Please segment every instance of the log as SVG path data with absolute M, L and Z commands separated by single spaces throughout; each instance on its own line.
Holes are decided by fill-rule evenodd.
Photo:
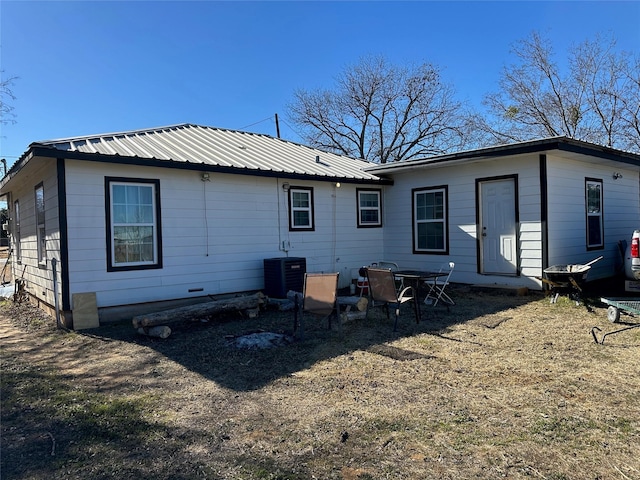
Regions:
M 367 311 L 347 311 L 341 313 L 340 317 L 343 323 L 356 320 L 362 320 L 366 318 Z
M 349 306 L 355 308 L 359 311 L 366 311 L 368 302 L 368 300 L 366 297 L 348 296 L 338 296 L 338 301 L 342 309 L 343 308 Z
M 142 327 L 138 328 L 138 333 L 144 335 L 165 339 L 169 337 L 171 333 L 171 328 L 167 326 L 156 326 L 154 327 L 146 328 Z
M 134 328 L 156 326 L 174 322 L 179 322 L 187 320 L 192 321 L 197 321 L 212 315 L 232 311 L 239 311 L 259 308 L 264 302 L 264 294 L 258 291 L 256 294 L 196 304 L 153 313 L 136 316 L 132 320 Z

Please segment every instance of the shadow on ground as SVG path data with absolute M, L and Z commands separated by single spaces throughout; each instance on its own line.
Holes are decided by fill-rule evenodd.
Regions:
M 457 305 L 450 307 L 440 305 L 432 307 L 421 304 L 422 320 L 416 323 L 411 304 L 403 304 L 397 333 L 393 331 L 393 312 L 388 320 L 382 308 L 373 309 L 366 320 L 354 320 L 339 327 L 334 323 L 332 330 L 327 329 L 327 321 L 306 317 L 304 340 L 297 339 L 288 344 L 268 349 L 244 349 L 235 347 L 230 340 L 245 334 L 260 331 L 292 335 L 294 312 L 265 309 L 257 319 L 250 320 L 231 316 L 195 322 L 178 322 L 171 324 L 172 335 L 164 340 L 138 335 L 129 323 L 102 327 L 85 334 L 108 341 L 117 340 L 144 345 L 187 368 L 224 387 L 238 391 L 248 391 L 258 389 L 277 379 L 308 368 L 317 362 L 356 351 L 369 351 L 400 360 L 410 360 L 420 353 L 401 350 L 388 344 L 403 337 L 419 335 L 436 335 L 447 339 L 448 327 L 482 316 L 494 316 L 528 302 L 540 300 L 543 294 L 534 291 L 525 296 L 517 296 L 511 292 L 479 291 L 467 286 L 453 285 L 451 291 Z

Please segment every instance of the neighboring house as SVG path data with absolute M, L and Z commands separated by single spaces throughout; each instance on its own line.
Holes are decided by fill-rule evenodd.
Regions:
M 58 308 L 67 324 L 71 323 L 74 293 L 95 293 L 101 320 L 114 317 L 118 307 L 126 307 L 124 316 L 141 307 L 158 308 L 157 302 L 193 301 L 215 295 L 264 289 L 263 259 L 278 257 L 304 257 L 308 272 L 338 271 L 344 288 L 360 266 L 378 260 L 394 261 L 407 268 L 435 268 L 452 260 L 456 263 L 453 282 L 485 284 L 505 284 L 540 289 L 543 268 L 551 264 L 582 263 L 603 254 L 605 258 L 593 266 L 593 278 L 613 276 L 618 262 L 617 243 L 640 223 L 640 156 L 562 138 L 554 138 L 411 161 L 380 165 L 320 151 L 270 136 L 186 124 L 162 128 L 32 143 L 0 183 L 0 191 L 9 206 L 14 278 L 25 280 L 26 292 L 43 306 Z

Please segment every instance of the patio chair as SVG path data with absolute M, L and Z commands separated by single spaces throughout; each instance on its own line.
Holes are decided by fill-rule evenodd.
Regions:
M 400 270 L 400 269 L 397 263 L 388 261 L 379 261 L 371 264 L 371 266 L 375 268 L 389 269 L 393 272 Z M 396 283 L 397 288 L 402 289 L 404 288 L 404 279 L 401 277 L 394 276 Z
M 449 283 L 450 278 L 455 266 L 455 262 L 449 262 L 448 265 L 443 265 L 440 269 L 440 273 L 444 273 L 448 271 L 444 276 L 436 276 L 432 279 L 426 280 L 425 283 L 429 286 L 429 290 L 425 299 L 425 304 L 428 305 L 436 306 L 440 300 L 449 305 L 455 305 L 455 303 L 451 297 L 445 292 L 445 290 Z
M 369 268 L 366 271 L 368 280 L 369 292 L 369 300 L 366 313 L 367 319 L 370 308 L 378 306 L 384 306 L 387 314 L 387 318 L 389 318 L 389 304 L 395 305 L 395 315 L 394 332 L 397 331 L 397 326 L 400 313 L 400 305 L 415 298 L 411 294 L 413 291 L 412 287 L 407 287 L 399 291 L 396 287 L 395 278 L 391 269 Z M 414 309 L 417 320 L 418 316 L 417 309 L 414 301 Z
M 298 305 L 298 296 L 296 296 L 296 304 L 294 310 L 294 335 L 299 328 L 299 338 L 303 339 L 304 333 L 304 318 L 305 312 L 319 317 L 328 318 L 328 326 L 331 330 L 331 317 L 335 314 L 340 326 L 340 311 L 337 294 L 339 273 L 305 273 L 302 300 L 302 305 Z

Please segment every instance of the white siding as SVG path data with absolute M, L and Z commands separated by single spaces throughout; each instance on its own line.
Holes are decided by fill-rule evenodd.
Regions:
M 7 206 L 13 209 L 13 202 L 18 201 L 20 206 L 20 235 L 21 261 L 12 264 L 14 278 L 26 280 L 25 288 L 28 292 L 38 299 L 50 305 L 55 305 L 52 259 L 58 260 L 57 273 L 57 280 L 60 293 L 60 240 L 56 160 L 35 158 L 25 168 L 20 182 L 15 184 L 11 191 L 11 203 Z M 35 189 L 38 184 L 43 184 L 45 212 L 46 265 L 39 265 L 36 232 Z M 16 233 L 11 231 L 11 242 L 14 247 L 17 239 L 12 236 Z
M 356 185 L 343 184 L 337 189 L 332 183 L 286 180 L 293 186 L 313 187 L 315 232 L 288 232 L 288 204 L 281 179 L 240 175 L 210 174 L 210 181 L 202 182 L 199 172 L 68 161 L 66 172 L 69 251 L 70 294 L 82 292 L 96 292 L 99 307 L 263 289 L 263 259 L 274 257 L 306 257 L 308 272 L 337 271 L 341 273 L 341 286 L 349 285 L 352 270 L 381 258 L 383 228 L 358 229 L 356 220 Z M 105 203 L 104 186 L 106 176 L 153 179 L 160 179 L 163 269 L 107 272 Z M 189 289 L 203 289 L 190 294 Z
M 639 180 L 637 168 L 625 168 L 620 164 L 615 165 L 610 162 L 601 161 L 583 162 L 555 157 L 549 155 L 548 173 L 549 211 L 549 265 L 562 264 L 585 263 L 603 254 L 604 259 L 593 265 L 589 274 L 589 279 L 603 278 L 613 275 L 616 267 L 621 261 L 618 246 L 619 240 L 630 241 L 632 231 L 640 227 L 640 205 Z M 604 248 L 600 250 L 587 250 L 586 241 L 585 177 L 602 180 L 603 191 Z M 622 173 L 622 178 L 613 180 L 613 171 Z

